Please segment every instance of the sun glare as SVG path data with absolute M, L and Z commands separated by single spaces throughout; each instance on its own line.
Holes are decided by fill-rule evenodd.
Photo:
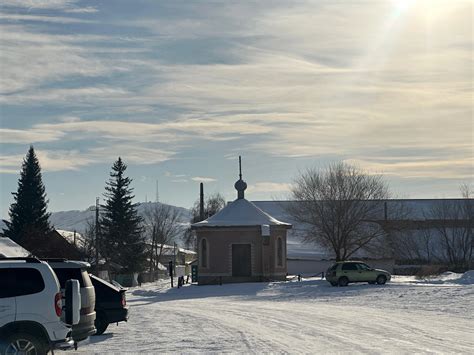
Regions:
M 392 2 L 394 6 L 395 14 L 397 17 L 401 15 L 405 12 L 409 10 L 409 8 L 413 7 L 417 0 L 392 0 Z
M 393 2 L 398 10 L 400 11 L 404 11 L 406 10 L 413 5 L 416 1 L 417 0 L 393 0 Z

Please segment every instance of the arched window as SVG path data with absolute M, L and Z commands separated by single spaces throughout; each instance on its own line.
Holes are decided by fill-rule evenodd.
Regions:
M 283 242 L 281 237 L 278 237 L 277 240 L 277 266 L 282 267 L 283 267 Z
M 201 263 L 201 267 L 206 268 L 208 267 L 208 248 L 207 241 L 206 239 L 202 239 L 201 242 L 201 251 L 200 255 Z

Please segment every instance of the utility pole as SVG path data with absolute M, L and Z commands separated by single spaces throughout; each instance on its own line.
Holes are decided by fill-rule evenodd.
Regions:
M 175 270 L 176 264 L 176 242 L 174 242 L 173 255 L 173 264 Z M 174 269 L 173 271 L 175 271 Z
M 99 271 L 99 197 L 96 198 L 95 217 L 95 231 L 96 257 L 95 255 L 96 263 L 96 272 L 98 277 Z
M 169 272 L 171 284 L 171 287 L 172 289 L 174 285 L 173 284 L 174 273 L 173 270 L 173 261 L 169 261 Z
M 202 181 L 200 184 L 200 212 L 199 217 L 201 222 L 202 221 L 205 219 L 204 212 L 204 189 Z

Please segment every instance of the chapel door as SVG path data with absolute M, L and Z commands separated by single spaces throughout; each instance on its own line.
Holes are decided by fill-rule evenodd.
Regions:
M 232 244 L 232 276 L 237 277 L 246 277 L 251 276 L 251 244 Z

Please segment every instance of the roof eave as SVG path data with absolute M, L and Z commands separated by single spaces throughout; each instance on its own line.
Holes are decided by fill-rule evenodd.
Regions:
M 203 229 L 216 229 L 235 228 L 259 228 L 263 225 L 259 224 L 251 225 L 217 225 L 201 224 L 197 225 L 195 224 L 190 226 L 192 230 Z M 291 229 L 293 225 L 285 223 L 281 223 L 283 224 L 270 224 L 270 227 L 276 228 L 281 227 L 287 229 Z

